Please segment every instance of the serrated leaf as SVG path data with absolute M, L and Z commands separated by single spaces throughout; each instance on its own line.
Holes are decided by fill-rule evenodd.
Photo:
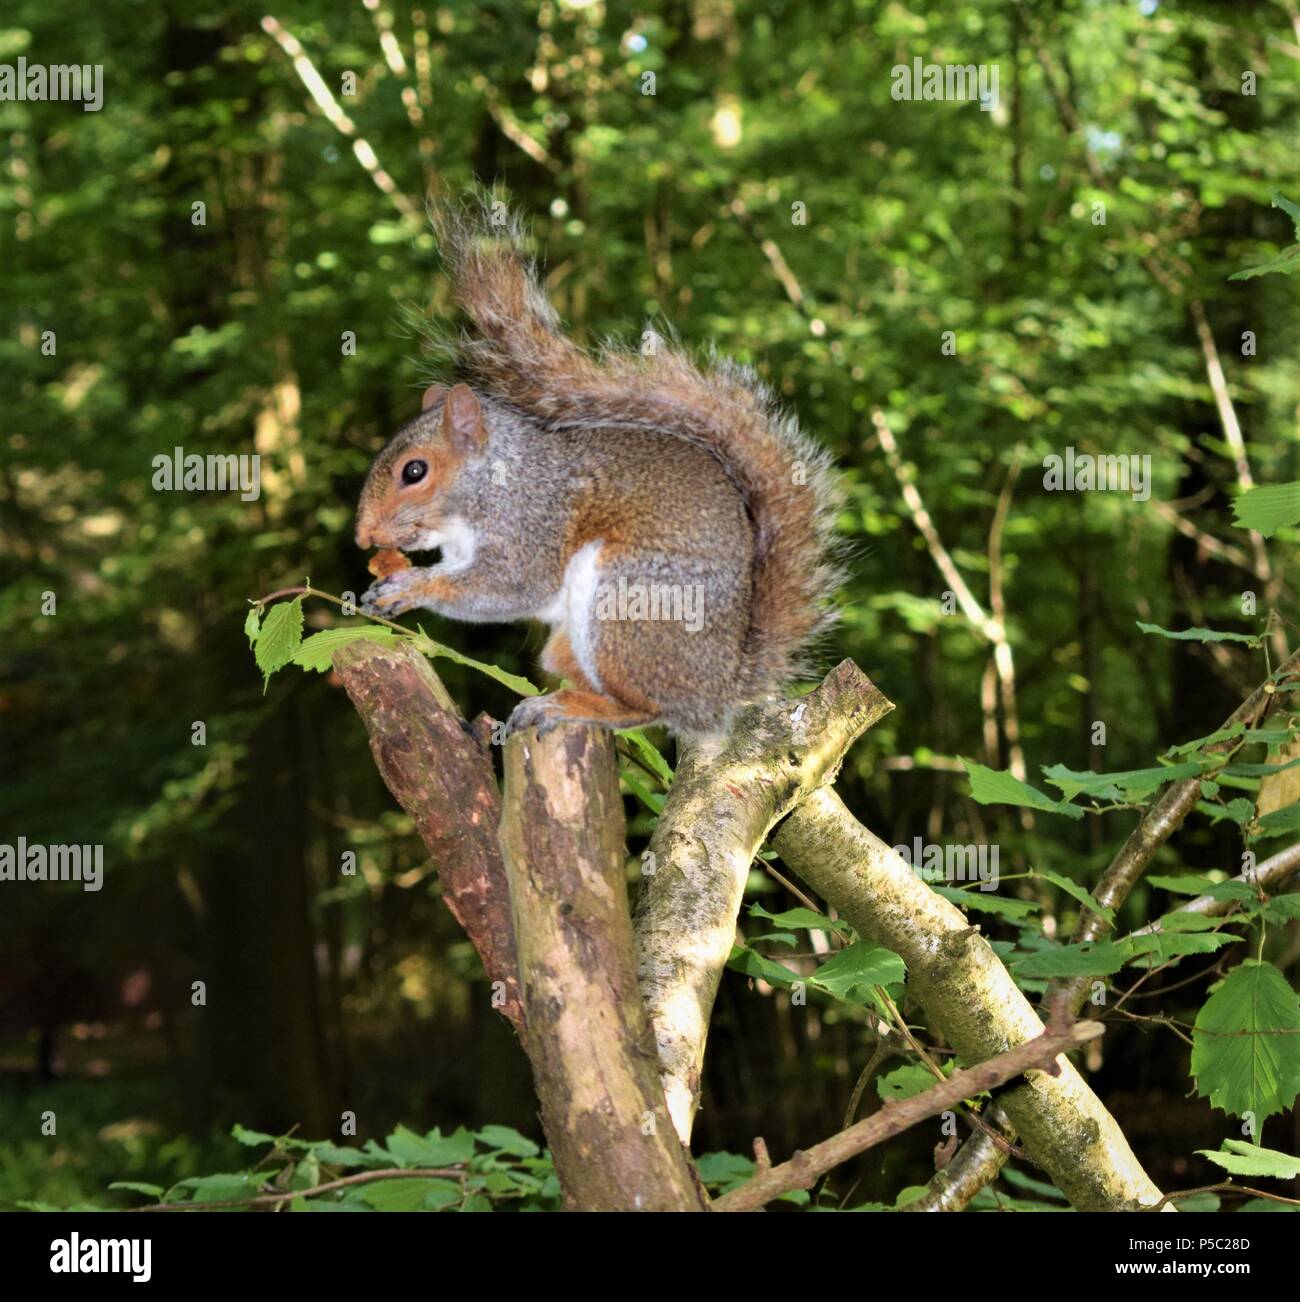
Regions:
M 476 1138 L 488 1149 L 503 1151 L 513 1156 L 524 1157 L 536 1157 L 541 1152 L 538 1145 L 511 1127 L 493 1124 L 486 1126 L 478 1132 Z
M 1276 273 L 1286 275 L 1291 275 L 1300 270 L 1300 244 L 1292 244 L 1277 257 L 1267 262 L 1237 271 L 1229 276 L 1229 280 L 1242 281 L 1268 274 Z
M 386 1147 L 402 1166 L 445 1167 L 468 1162 L 474 1153 L 474 1137 L 463 1126 L 445 1138 L 437 1128 L 422 1137 L 404 1126 L 399 1125 L 386 1142 Z
M 302 596 L 291 601 L 274 605 L 266 615 L 254 647 L 255 660 L 264 677 L 264 691 L 271 675 L 290 662 L 301 641 L 303 625 Z
M 460 1200 L 460 1188 L 451 1181 L 437 1178 L 395 1178 L 375 1182 L 364 1187 L 361 1199 L 369 1205 L 383 1211 L 415 1211 L 428 1209 L 428 1200 L 432 1198 L 443 1200 L 441 1205 Z
M 1234 525 L 1252 530 L 1267 538 L 1272 536 L 1278 529 L 1300 522 L 1300 481 L 1285 484 L 1265 485 L 1250 489 L 1233 499 Z
M 938 1082 L 930 1071 L 916 1064 L 908 1064 L 881 1075 L 877 1080 L 876 1085 L 877 1093 L 882 1100 L 903 1100 L 924 1092 Z
M 794 932 L 769 932 L 748 938 L 752 946 L 761 943 L 781 944 L 793 948 L 798 944 L 799 938 Z
M 320 1163 L 344 1168 L 361 1167 L 377 1168 L 389 1165 L 390 1161 L 387 1155 L 372 1153 L 364 1153 L 357 1149 L 337 1146 L 327 1140 L 312 1145 L 311 1151 Z
M 1042 908 L 1037 902 L 999 896 L 991 892 L 975 891 L 933 884 L 930 888 L 946 899 L 962 908 L 1015 919 L 1021 919 Z
M 1110 800 L 1137 801 L 1157 790 L 1167 782 L 1196 777 L 1202 770 L 1198 763 L 1189 761 L 1185 763 L 1144 769 L 1097 774 L 1090 771 L 1073 771 L 1062 765 L 1045 766 L 1042 770 L 1049 782 L 1061 789 L 1064 799 L 1070 800 L 1081 793 L 1100 799 Z
M 727 1152 L 710 1152 L 702 1155 L 696 1159 L 696 1167 L 701 1180 L 706 1186 L 730 1185 L 734 1186 L 751 1177 L 755 1169 L 755 1164 L 751 1159 Z
M 962 759 L 970 780 L 972 798 L 982 804 L 1005 804 L 1026 807 L 1045 812 L 1062 814 L 1075 820 L 1083 818 L 1084 810 L 1067 803 L 1057 801 L 1020 780 L 1007 771 L 994 771 L 980 764 Z
M 1280 1151 L 1256 1146 L 1242 1140 L 1225 1140 L 1222 1150 L 1196 1150 L 1198 1154 L 1213 1162 L 1234 1175 L 1283 1179 L 1292 1179 L 1300 1177 L 1300 1158 Z
M 246 1128 L 237 1122 L 232 1128 L 231 1135 L 239 1143 L 246 1146 L 260 1146 L 266 1144 L 273 1144 L 277 1142 L 276 1137 L 265 1133 L 251 1130 Z
M 848 924 L 841 920 L 834 920 L 813 910 L 802 907 L 798 907 L 775 914 L 769 912 L 759 904 L 755 903 L 749 907 L 749 916 L 767 920 L 775 925 L 788 928 L 842 932 L 848 930 Z
M 666 786 L 672 785 L 673 771 L 661 753 L 644 735 L 640 728 L 620 730 L 620 735 L 636 750 L 637 754 L 642 760 Z
M 859 941 L 845 948 L 825 963 L 819 966 L 811 978 L 811 982 L 839 999 L 849 1002 L 868 1002 L 874 1000 L 873 987 L 877 985 L 888 986 L 903 982 L 906 970 L 903 958 L 883 947 L 869 942 Z M 855 991 L 862 991 L 861 997 L 855 998 Z
M 375 625 L 334 628 L 318 632 L 303 640 L 291 657 L 291 661 L 305 670 L 323 672 L 332 668 L 332 654 L 340 647 L 359 640 L 378 641 L 390 641 L 395 635 L 391 629 Z
M 1219 631 L 1201 627 L 1195 627 L 1175 631 L 1166 629 L 1158 625 L 1136 621 L 1137 625 L 1142 632 L 1156 635 L 1172 640 L 1214 643 L 1229 641 L 1255 646 L 1261 645 L 1263 640 L 1262 635 L 1250 635 L 1232 632 Z
M 1230 943 L 1239 943 L 1242 938 L 1230 932 L 1222 931 L 1202 931 L 1172 929 L 1128 938 L 1117 943 L 1130 954 L 1129 963 L 1136 968 L 1150 968 L 1160 966 L 1174 959 L 1190 954 L 1212 953 Z
M 1114 910 L 1099 903 L 1085 888 L 1060 874 L 1048 869 L 1035 869 L 1032 875 L 1048 880 L 1072 897 L 1084 907 L 1101 917 L 1109 924 L 1114 925 Z
M 246 616 L 244 631 L 248 637 L 250 646 L 254 646 L 260 633 L 260 610 L 255 606 L 250 608 Z
M 1300 802 L 1268 814 L 1258 820 L 1257 829 L 1251 839 L 1264 839 L 1293 833 L 1300 829 Z
M 1217 884 L 1215 880 L 1207 876 L 1192 874 L 1169 875 L 1153 874 L 1144 879 L 1151 885 L 1170 892 L 1194 897 L 1206 893 L 1209 888 Z
M 762 980 L 775 987 L 783 989 L 789 988 L 796 980 L 802 979 L 789 969 L 774 960 L 767 958 L 751 948 L 743 946 L 734 946 L 728 958 L 727 967 L 756 980 Z
M 1221 821 L 1228 820 L 1243 828 L 1254 816 L 1254 802 L 1241 796 L 1224 804 L 1208 804 L 1204 802 L 1198 802 L 1196 808 L 1210 817 L 1212 825 Z
M 1230 1115 L 1252 1114 L 1258 1127 L 1267 1117 L 1290 1107 L 1300 1087 L 1300 999 L 1276 967 L 1249 958 L 1233 969 L 1201 1008 L 1194 1025 L 1191 1066 L 1199 1094 Z
M 541 690 L 525 678 L 505 671 L 494 665 L 474 659 L 432 639 L 420 628 L 420 639 L 416 648 L 431 658 L 445 658 L 481 673 L 504 685 L 518 695 L 527 697 L 539 695 Z
M 1221 924 L 1222 919 L 1184 910 L 1178 910 L 1164 915 L 1158 919 L 1158 926 L 1162 931 L 1187 933 L 1211 931 Z
M 1300 920 L 1300 894 L 1291 894 L 1273 898 L 1262 909 L 1262 914 L 1267 921 L 1277 924 Z
M 1083 976 L 1103 976 L 1119 972 L 1129 955 L 1114 942 L 1105 941 L 1074 944 L 1045 949 L 1016 962 L 1013 969 L 1017 977 L 1049 978 Z

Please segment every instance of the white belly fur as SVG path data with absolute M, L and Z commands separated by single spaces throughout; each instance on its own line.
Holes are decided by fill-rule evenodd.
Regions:
M 603 690 L 597 670 L 595 656 L 595 606 L 599 576 L 598 563 L 603 541 L 597 540 L 585 545 L 576 552 L 568 562 L 559 592 L 537 613 L 537 617 L 558 631 L 562 630 L 567 637 L 578 665 L 596 690 Z

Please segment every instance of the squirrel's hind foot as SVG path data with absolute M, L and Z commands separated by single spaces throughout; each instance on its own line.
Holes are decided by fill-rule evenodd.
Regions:
M 507 737 L 531 727 L 537 727 L 538 736 L 542 737 L 564 722 L 611 728 L 625 728 L 641 726 L 656 721 L 659 716 L 658 710 L 638 710 L 615 699 L 593 691 L 566 688 L 556 692 L 524 699 L 516 706 L 507 723 L 505 733 Z

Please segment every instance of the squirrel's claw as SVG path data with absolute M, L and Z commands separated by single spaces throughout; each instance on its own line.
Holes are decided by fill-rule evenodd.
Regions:
M 551 709 L 551 699 L 547 694 L 524 699 L 514 708 L 505 726 L 504 737 L 506 738 L 535 726 L 539 738 L 544 737 L 562 723 L 566 721 L 563 715 Z
M 403 577 L 412 573 L 412 570 L 403 570 L 373 583 L 362 595 L 359 602 L 359 610 L 365 614 L 394 618 L 415 607 L 417 603 L 405 595 Z

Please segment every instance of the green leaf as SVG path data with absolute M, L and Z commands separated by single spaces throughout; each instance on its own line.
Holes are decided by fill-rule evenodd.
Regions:
M 877 1079 L 876 1087 L 879 1097 L 884 1100 L 903 1100 L 924 1092 L 939 1082 L 930 1071 L 916 1064 L 907 1064 L 882 1075 Z
M 1157 625 L 1136 621 L 1139 629 L 1145 633 L 1158 635 L 1171 640 L 1190 641 L 1205 643 L 1216 643 L 1228 641 L 1243 643 L 1252 646 L 1261 646 L 1263 641 L 1262 635 L 1249 635 L 1231 632 L 1218 631 L 1200 627 L 1196 627 L 1175 631 L 1168 630 Z
M 1271 198 L 1271 206 L 1283 210 L 1292 219 L 1298 240 L 1300 238 L 1300 207 L 1287 199 L 1279 191 L 1273 191 Z
M 1246 280 L 1268 274 L 1277 273 L 1289 276 L 1300 270 L 1300 244 L 1292 244 L 1277 257 L 1265 263 L 1246 268 L 1231 274 L 1228 280 Z
M 541 1152 L 538 1145 L 511 1127 L 496 1124 L 486 1126 L 477 1133 L 476 1139 L 488 1149 L 503 1151 L 517 1157 L 536 1157 Z
M 903 981 L 906 969 L 902 958 L 882 946 L 860 941 L 847 947 L 816 969 L 811 979 L 812 983 L 839 999 L 848 1002 L 867 1002 L 873 999 L 873 988 L 877 985 L 889 986 Z M 853 992 L 863 990 L 862 996 L 856 999 Z
M 754 945 L 761 943 L 768 943 L 779 944 L 794 948 L 798 943 L 799 938 L 793 932 L 771 932 L 751 937 L 749 942 Z
M 1257 829 L 1252 839 L 1264 839 L 1292 833 L 1300 829 L 1300 801 L 1267 814 L 1258 820 Z
M 837 932 L 848 931 L 848 924 L 842 920 L 834 920 L 813 910 L 802 907 L 798 907 L 776 914 L 771 913 L 756 903 L 751 905 L 748 911 L 750 917 L 765 919 L 780 927 Z
M 962 908 L 1020 920 L 1041 908 L 1037 902 L 999 896 L 990 892 L 974 891 L 939 885 L 932 885 L 932 890 Z
M 232 1137 L 239 1143 L 246 1146 L 259 1146 L 267 1144 L 276 1144 L 276 1137 L 265 1133 L 251 1130 L 246 1128 L 237 1122 L 232 1128 L 231 1133 Z
M 425 1136 L 420 1136 L 400 1124 L 386 1142 L 386 1147 L 401 1166 L 424 1167 L 444 1167 L 468 1162 L 474 1153 L 474 1137 L 464 1126 L 445 1138 L 436 1127 Z
M 1254 802 L 1248 799 L 1238 797 L 1222 805 L 1198 802 L 1197 809 L 1209 816 L 1212 823 L 1228 820 L 1243 828 L 1254 815 Z
M 366 1186 L 361 1196 L 365 1203 L 382 1211 L 414 1211 L 430 1209 L 428 1199 L 437 1205 L 444 1206 L 460 1200 L 461 1190 L 454 1182 L 437 1178 L 394 1178 L 375 1182 Z
M 1056 801 L 1005 771 L 994 771 L 980 764 L 962 759 L 970 780 L 972 798 L 982 804 L 1006 804 L 1027 807 L 1044 812 L 1058 813 L 1074 819 L 1082 819 L 1084 811 L 1070 804 Z
M 1270 900 L 1267 905 L 1263 907 L 1262 913 L 1266 920 L 1272 923 L 1279 924 L 1300 920 L 1300 893 L 1276 897 Z
M 1067 1202 L 1066 1196 L 1053 1185 L 1034 1178 L 1008 1164 L 1003 1168 L 1002 1177 L 1009 1184 L 1016 1188 L 1061 1202 Z
M 1228 1139 L 1224 1141 L 1222 1150 L 1196 1150 L 1198 1154 L 1215 1163 L 1234 1175 L 1283 1179 L 1292 1179 L 1300 1177 L 1300 1158 L 1280 1151 L 1256 1146 L 1245 1141 Z
M 1145 879 L 1150 885 L 1177 894 L 1183 894 L 1194 897 L 1206 893 L 1210 887 L 1218 884 L 1214 879 L 1206 876 L 1193 874 L 1168 875 L 1152 874 Z
M 1086 908 L 1101 917 L 1109 924 L 1114 925 L 1114 910 L 1101 904 L 1082 886 L 1068 878 L 1049 869 L 1038 869 L 1033 871 L 1032 876 L 1046 879 L 1065 892 Z
M 254 646 L 260 633 L 260 612 L 258 607 L 254 606 L 248 610 L 244 626 L 244 632 L 248 636 L 250 647 Z
M 1117 943 L 1106 941 L 1074 944 L 1045 949 L 1013 964 L 1016 976 L 1043 978 L 1111 975 L 1123 967 L 1128 955 Z
M 1269 1116 L 1290 1107 L 1300 1087 L 1300 1019 L 1300 999 L 1276 967 L 1249 958 L 1233 969 L 1201 1008 L 1194 1025 L 1191 1066 L 1199 1094 L 1230 1115 L 1253 1114 L 1257 1128 Z
M 300 643 L 303 626 L 302 596 L 291 601 L 275 605 L 267 613 L 254 647 L 255 661 L 264 674 L 264 694 L 271 675 L 290 662 Z
M 1212 931 L 1224 920 L 1184 910 L 1179 910 L 1162 915 L 1158 920 L 1158 926 L 1162 931 L 1186 933 Z
M 1137 801 L 1157 790 L 1167 782 L 1182 780 L 1198 776 L 1202 767 L 1196 762 L 1189 761 L 1185 763 L 1136 770 L 1097 774 L 1091 771 L 1082 772 L 1071 770 L 1062 765 L 1045 766 L 1042 770 L 1049 782 L 1060 788 L 1065 799 L 1070 800 L 1081 793 L 1103 800 Z
M 108 1190 L 124 1190 L 136 1192 L 152 1197 L 161 1199 L 165 1191 L 162 1187 L 152 1184 L 124 1181 L 109 1183 Z
M 340 1147 L 326 1141 L 313 1145 L 311 1150 L 320 1163 L 344 1168 L 361 1167 L 382 1167 L 390 1164 L 390 1160 L 387 1156 L 363 1152 L 354 1148 Z
M 1127 938 L 1118 943 L 1130 956 L 1128 961 L 1137 968 L 1152 968 L 1189 954 L 1213 953 L 1227 944 L 1240 942 L 1242 938 L 1228 931 L 1203 931 L 1171 929 Z
M 376 625 L 333 628 L 318 632 L 305 639 L 291 657 L 291 662 L 306 670 L 323 672 L 332 668 L 332 655 L 339 647 L 358 640 L 387 641 L 394 637 L 393 631 L 385 627 Z
M 267 1173 L 236 1172 L 189 1178 L 180 1181 L 167 1192 L 166 1201 L 178 1201 L 172 1197 L 179 1190 L 188 1190 L 192 1196 L 190 1200 L 195 1202 L 220 1201 L 252 1196 L 260 1192 L 261 1184 L 268 1178 Z
M 762 980 L 778 988 L 787 989 L 797 980 L 802 980 L 794 972 L 774 960 L 767 958 L 751 948 L 744 946 L 734 946 L 728 958 L 727 966 L 755 980 Z
M 420 628 L 420 640 L 416 646 L 422 653 L 432 658 L 445 658 L 481 673 L 504 685 L 518 695 L 527 697 L 539 695 L 542 691 L 525 678 L 511 674 L 493 665 L 469 657 L 432 639 Z
M 640 758 L 666 786 L 670 786 L 673 778 L 673 771 L 658 749 L 648 741 L 641 729 L 635 728 L 620 731 L 619 735 L 625 739 L 635 750 Z
M 751 1159 L 727 1152 L 712 1152 L 701 1155 L 696 1161 L 696 1167 L 701 1180 L 706 1186 L 713 1187 L 717 1186 L 732 1187 L 751 1177 L 755 1169 L 755 1164 Z
M 654 815 L 662 813 L 666 798 L 664 794 L 650 790 L 637 769 L 631 765 L 625 765 L 620 773 L 620 777 L 632 792 Z
M 1300 481 L 1282 484 L 1266 485 L 1250 489 L 1233 499 L 1234 525 L 1257 532 L 1264 537 L 1271 537 L 1277 530 L 1300 522 Z

